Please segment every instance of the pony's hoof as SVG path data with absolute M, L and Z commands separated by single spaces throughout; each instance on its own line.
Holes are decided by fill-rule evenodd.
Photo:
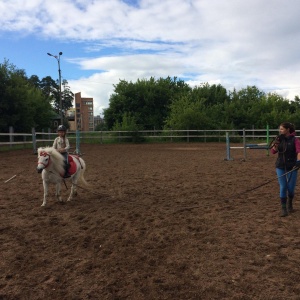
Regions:
M 47 205 L 43 203 L 41 206 L 41 207 L 45 207 Z

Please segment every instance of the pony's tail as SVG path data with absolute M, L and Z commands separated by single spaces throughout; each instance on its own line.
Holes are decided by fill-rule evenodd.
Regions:
M 80 171 L 80 176 L 79 180 L 86 186 L 88 186 L 89 185 L 87 181 L 86 181 L 84 177 L 84 173 L 86 169 L 86 165 L 83 159 L 79 158 L 82 168 L 81 173 Z

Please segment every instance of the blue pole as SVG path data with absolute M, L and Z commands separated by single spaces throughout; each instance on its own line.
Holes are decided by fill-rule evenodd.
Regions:
M 226 160 L 233 160 L 230 156 L 230 145 L 229 134 L 230 133 L 226 132 L 226 151 L 227 155 Z
M 79 155 L 80 155 L 80 131 L 78 130 L 76 130 L 76 154 Z

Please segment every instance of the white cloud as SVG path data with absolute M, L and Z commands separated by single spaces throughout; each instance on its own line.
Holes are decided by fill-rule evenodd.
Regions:
M 82 92 L 82 97 L 89 97 L 93 94 L 94 101 L 97 103 L 95 109 L 96 113 L 101 113 L 103 108 L 107 108 L 109 97 L 113 91 L 113 84 L 117 84 L 121 80 L 131 81 L 135 82 L 138 78 L 143 79 L 153 77 L 157 78 L 162 77 L 166 77 L 172 74 L 178 74 L 182 68 L 178 65 L 176 57 L 166 57 L 162 54 L 159 58 L 157 55 L 134 55 L 130 56 L 108 57 L 92 59 L 84 59 L 76 61 L 81 67 L 83 69 L 105 70 L 104 72 L 95 74 L 87 78 L 69 81 L 69 84 L 73 92 L 77 90 Z
M 71 88 L 74 92 L 81 91 L 83 97 L 93 97 L 96 104 L 96 112 L 101 112 L 102 107 L 107 107 L 109 97 L 113 90 L 112 84 L 116 84 L 121 79 L 134 81 L 140 78 L 175 76 L 186 78 L 188 83 L 195 84 L 205 82 L 221 84 L 229 89 L 240 88 L 255 84 L 258 88 L 277 92 L 291 99 L 300 94 L 300 64 L 298 59 L 300 46 L 297 42 L 300 37 L 300 19 L 298 15 L 300 4 L 299 0 L 253 0 L 249 1 L 239 0 L 222 1 L 218 0 L 125 0 L 51 0 L 1 0 L 0 11 L 5 11 L 0 20 L 0 32 L 34 33 L 40 38 L 50 38 L 72 43 L 81 49 L 81 53 L 68 59 L 69 63 L 74 64 L 78 69 L 94 71 L 93 75 L 75 80 L 68 80 Z

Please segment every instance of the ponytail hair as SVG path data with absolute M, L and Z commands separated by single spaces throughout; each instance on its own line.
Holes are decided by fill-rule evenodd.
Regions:
M 289 122 L 284 122 L 279 125 L 285 128 L 285 129 L 289 129 L 290 130 L 290 134 L 291 133 L 295 132 L 295 128 L 294 124 L 293 124 Z

